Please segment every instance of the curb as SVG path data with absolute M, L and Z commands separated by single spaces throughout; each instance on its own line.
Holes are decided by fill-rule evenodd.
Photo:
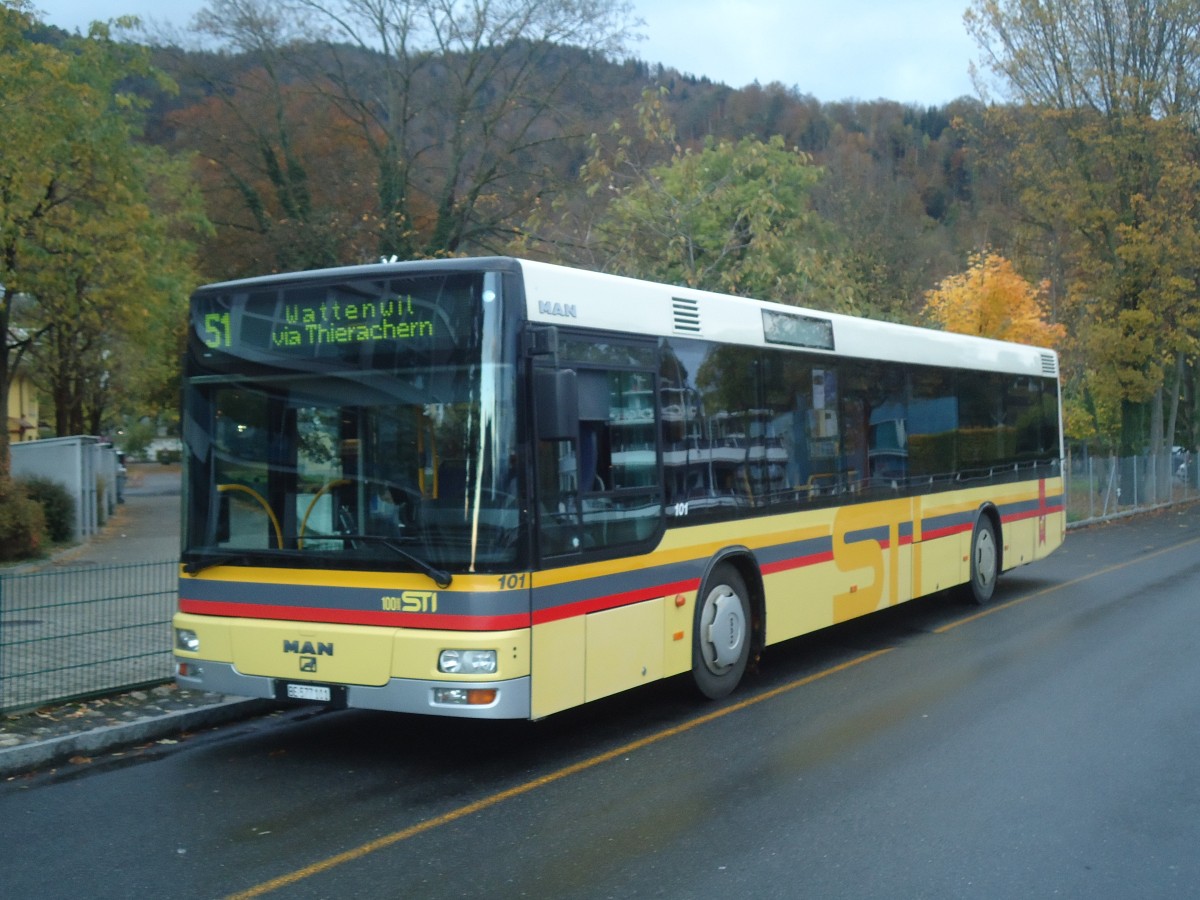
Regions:
M 56 765 L 78 755 L 92 755 L 193 730 L 247 718 L 278 708 L 277 704 L 270 700 L 237 698 L 193 709 L 180 710 L 116 725 L 112 725 L 0 750 L 0 779 L 22 774 L 41 767 Z

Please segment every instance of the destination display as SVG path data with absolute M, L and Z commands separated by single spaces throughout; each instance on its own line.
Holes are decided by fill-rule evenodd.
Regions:
M 276 349 L 297 348 L 315 348 L 324 345 L 344 345 L 435 337 L 435 321 L 416 308 L 413 297 L 405 296 L 374 301 L 344 302 L 334 299 L 317 303 L 274 303 L 270 315 L 268 346 Z M 205 312 L 200 330 L 204 344 L 213 349 L 231 349 L 246 338 L 237 331 L 233 311 Z M 259 319 L 249 331 L 257 338 L 252 344 L 261 346 L 263 313 L 257 313 L 248 302 L 238 309 L 237 324 L 245 326 L 248 320 Z
M 422 317 L 414 311 L 414 301 L 411 295 L 374 301 L 340 302 L 336 299 L 318 304 L 284 303 L 284 322 L 276 325 L 272 332 L 272 345 L 276 347 L 310 347 L 325 344 L 347 344 L 408 339 L 435 336 L 434 320 Z
M 212 351 L 252 357 L 288 356 L 349 359 L 376 348 L 397 353 L 403 346 L 414 345 L 429 349 L 442 344 L 454 345 L 456 335 L 471 334 L 470 324 L 479 316 L 479 278 L 458 276 L 454 278 L 430 277 L 338 283 L 316 289 L 311 286 L 209 293 L 202 292 L 192 299 L 193 341 L 211 355 Z

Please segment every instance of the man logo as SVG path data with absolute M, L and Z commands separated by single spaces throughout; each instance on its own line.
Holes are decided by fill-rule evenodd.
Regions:
M 313 656 L 302 656 L 300 659 L 299 671 L 305 673 L 315 673 L 317 670 L 317 658 Z
M 539 314 L 569 318 L 578 318 L 576 304 L 544 301 L 538 301 L 538 310 Z
M 284 639 L 283 644 L 283 653 L 290 654 L 317 656 L 334 656 L 334 642 L 319 642 L 291 640 Z

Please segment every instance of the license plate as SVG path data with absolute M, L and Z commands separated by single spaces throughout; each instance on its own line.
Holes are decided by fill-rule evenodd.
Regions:
M 327 686 L 288 683 L 286 687 L 286 698 L 291 699 L 325 702 L 330 702 L 332 698 L 331 689 Z

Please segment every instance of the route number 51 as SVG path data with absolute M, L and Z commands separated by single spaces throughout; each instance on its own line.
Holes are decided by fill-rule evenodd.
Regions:
M 204 343 L 209 347 L 215 349 L 232 347 L 230 319 L 229 312 L 223 313 L 210 313 L 205 316 L 204 325 L 205 338 Z

